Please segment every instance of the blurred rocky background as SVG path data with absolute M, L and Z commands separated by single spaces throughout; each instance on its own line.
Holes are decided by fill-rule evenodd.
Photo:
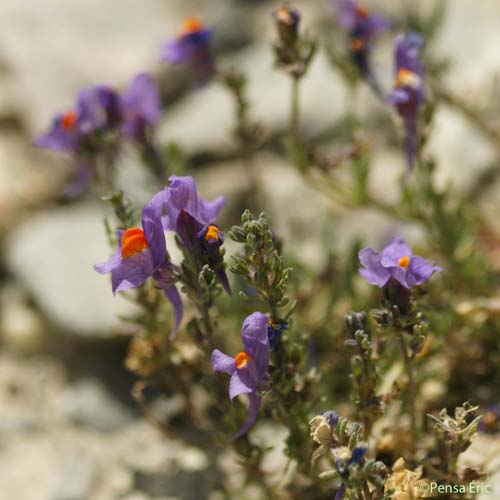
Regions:
M 8 500 L 149 500 L 218 498 L 210 493 L 220 479 L 211 469 L 207 450 L 189 445 L 179 438 L 168 439 L 141 417 L 129 393 L 135 378 L 123 367 L 129 332 L 117 315 L 130 309 L 123 299 L 111 295 L 108 281 L 94 272 L 91 265 L 109 254 L 101 215 L 108 208 L 93 195 L 68 204 L 56 201 L 66 182 L 68 166 L 60 157 L 33 149 L 32 139 L 48 125 L 54 113 L 64 110 L 82 87 L 101 82 L 123 87 L 133 74 L 146 69 L 160 74 L 170 101 L 159 135 L 163 141 L 177 141 L 189 158 L 201 158 L 195 173 L 207 198 L 224 192 L 229 198 L 226 223 L 235 223 L 239 197 L 249 181 L 243 163 L 229 159 L 217 160 L 230 147 L 234 113 L 231 99 L 220 85 L 187 94 L 176 82 L 176 72 L 163 67 L 159 60 L 161 42 L 176 33 L 186 15 L 198 15 L 214 28 L 222 63 L 242 69 L 248 74 L 252 115 L 272 131 L 284 126 L 288 116 L 289 80 L 273 68 L 271 11 L 278 2 L 250 0 L 15 0 L 0 0 L 0 463 L 0 498 Z M 347 212 L 334 205 L 308 185 L 271 150 L 256 157 L 256 176 L 264 207 L 296 258 L 314 263 L 326 222 L 335 224 L 339 247 L 360 236 L 373 243 L 376 235 L 394 221 L 370 210 Z M 435 49 L 453 62 L 446 80 L 454 92 L 487 107 L 492 97 L 491 83 L 500 69 L 500 8 L 497 0 L 459 0 L 450 3 Z M 451 108 L 440 110 L 429 148 L 439 160 L 439 180 L 465 191 L 498 160 L 498 150 Z M 364 88 L 355 102 L 321 50 L 302 89 L 303 128 L 314 134 L 353 105 L 363 117 L 382 105 Z M 405 166 L 400 150 L 376 142 L 373 190 L 384 200 L 395 196 L 397 180 Z M 145 201 L 153 192 L 148 178 L 138 169 L 136 159 L 125 155 L 119 182 L 135 202 Z M 328 1 L 296 2 L 311 33 L 335 12 Z M 478 201 L 490 221 L 498 228 L 498 183 L 492 182 Z M 238 468 L 229 455 L 221 467 L 238 487 Z M 183 401 L 172 397 L 162 410 L 171 419 L 182 409 Z M 382 45 L 381 68 L 390 73 L 390 36 Z M 404 2 L 376 2 L 387 11 L 401 9 Z M 269 463 L 270 471 L 284 464 L 278 449 Z M 442 0 L 410 2 L 416 8 L 429 9 Z M 280 442 L 276 429 L 260 428 L 268 440 Z M 488 439 L 491 457 L 500 455 L 500 443 Z M 417 228 L 400 228 L 411 239 L 419 236 Z

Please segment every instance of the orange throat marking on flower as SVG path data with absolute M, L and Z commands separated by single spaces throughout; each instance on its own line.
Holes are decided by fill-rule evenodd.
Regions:
M 399 69 L 396 76 L 395 83 L 396 87 L 409 87 L 414 89 L 418 88 L 422 81 L 420 76 L 416 73 L 405 67 Z
M 351 48 L 354 52 L 358 52 L 362 51 L 365 47 L 365 43 L 363 39 L 361 38 L 353 38 L 351 42 Z
M 403 269 L 407 269 L 410 263 L 411 258 L 405 255 L 406 256 L 402 256 L 398 261 L 398 264 L 399 266 L 405 268 Z
M 280 22 L 287 24 L 288 24 L 292 25 L 294 20 L 292 14 L 289 8 L 283 6 L 278 9 L 277 13 L 277 17 Z
M 121 253 L 121 258 L 126 258 L 131 257 L 141 252 L 148 247 L 148 244 L 143 230 L 139 228 L 128 228 L 123 234 L 121 242 L 122 246 Z
M 237 367 L 239 369 L 243 368 L 247 365 L 248 361 L 252 358 L 246 352 L 242 351 L 237 354 L 234 359 Z
M 219 238 L 219 229 L 217 226 L 213 225 L 209 225 L 207 229 L 206 233 L 204 237 L 206 241 L 208 241 L 212 239 L 214 239 L 218 240 Z
M 365 19 L 367 18 L 369 14 L 369 11 L 365 6 L 359 5 L 355 8 L 356 15 L 360 18 Z
M 73 129 L 75 125 L 77 120 L 77 116 L 75 112 L 73 111 L 68 111 L 62 116 L 61 121 L 62 126 L 65 130 L 69 130 Z
M 181 36 L 201 31 L 203 29 L 203 25 L 199 18 L 195 16 L 191 16 L 187 18 L 186 19 L 183 24 L 180 33 Z

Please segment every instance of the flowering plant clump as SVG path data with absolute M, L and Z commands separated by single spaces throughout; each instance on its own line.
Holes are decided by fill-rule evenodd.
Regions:
M 404 500 L 423 498 L 421 485 L 433 480 L 465 485 L 467 478 L 485 476 L 481 463 L 464 468 L 461 461 L 478 435 L 498 436 L 500 413 L 498 270 L 498 237 L 475 203 L 488 182 L 480 181 L 468 195 L 435 181 L 439 162 L 426 145 L 442 103 L 455 108 L 500 151 L 497 132 L 481 113 L 454 96 L 442 79 L 447 65 L 431 52 L 432 42 L 440 24 L 440 9 L 425 17 L 414 10 L 391 16 L 351 0 L 336 0 L 335 8 L 316 25 L 308 14 L 287 3 L 258 19 L 270 27 L 269 49 L 291 92 L 287 124 L 264 124 L 250 100 L 252 80 L 219 52 L 219 30 L 205 27 L 198 18 L 189 17 L 176 37 L 165 42 L 158 57 L 161 70 L 181 66 L 195 81 L 194 90 L 176 69 L 171 80 L 181 79 L 175 92 L 166 92 L 156 72 L 140 72 L 122 89 L 98 84 L 80 92 L 71 110 L 57 115 L 48 131 L 36 138 L 35 145 L 67 154 L 76 165 L 69 191 L 72 197 L 98 190 L 114 211 L 105 221 L 112 257 L 93 267 L 99 274 L 110 275 L 112 294 L 120 293 L 137 306 L 127 320 L 133 333 L 125 364 L 138 378 L 131 391 L 143 415 L 167 435 L 204 449 L 212 474 L 220 478 L 205 498 L 244 498 L 254 496 L 271 499 Z M 231 147 L 187 152 L 177 143 L 164 143 L 157 131 L 164 119 L 175 123 L 171 94 L 203 100 L 208 83 L 227 93 L 236 105 Z M 346 111 L 334 117 L 326 101 L 321 119 L 332 121 L 324 131 L 310 123 L 309 111 L 302 113 L 306 84 L 325 42 L 339 38 L 329 53 L 333 70 L 344 76 Z M 124 155 L 131 153 L 146 172 L 148 198 L 124 191 L 118 177 Z M 368 233 L 357 224 L 336 224 L 349 209 L 357 215 L 377 211 L 385 221 Z M 394 76 L 375 58 L 379 39 L 394 37 Z M 183 402 L 177 418 L 164 417 L 155 402 L 178 395 Z M 224 463 L 236 456 L 242 481 L 225 481 Z M 398 154 L 384 157 L 386 172 L 372 166 L 382 144 L 397 148 Z M 355 91 L 359 84 L 372 87 L 362 98 L 373 100 L 358 113 Z M 401 176 L 394 184 L 394 196 L 386 196 L 386 183 L 372 182 L 382 175 Z M 243 166 L 243 187 L 236 186 L 237 161 Z M 404 147 L 395 139 L 394 122 L 405 136 Z M 279 175 L 269 175 L 275 157 L 280 157 Z M 291 179 L 295 179 L 289 198 L 280 197 Z M 219 116 L 207 117 L 209 127 L 219 127 Z M 279 452 L 283 455 L 278 467 L 269 467 Z M 132 204 L 132 200 L 149 199 L 144 205 Z

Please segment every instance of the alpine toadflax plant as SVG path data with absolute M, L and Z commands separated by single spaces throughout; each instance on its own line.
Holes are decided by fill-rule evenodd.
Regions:
M 158 286 L 164 290 L 166 296 L 173 305 L 175 314 L 175 326 L 170 336 L 175 336 L 182 317 L 183 310 L 179 292 L 169 278 L 169 273 L 173 266 L 170 261 L 167 251 L 164 231 L 162 226 L 160 212 L 153 202 L 146 204 L 142 212 L 142 228 L 136 227 L 118 231 L 118 247 L 115 253 L 105 262 L 94 266 L 95 270 L 102 274 L 111 273 L 111 280 L 113 293 L 119 292 L 138 287 L 143 284 L 151 277 L 157 281 Z
M 394 42 L 395 76 L 394 87 L 387 98 L 388 103 L 394 106 L 404 122 L 406 135 L 405 146 L 407 161 L 410 167 L 414 166 L 418 151 L 418 113 L 425 100 L 425 76 L 423 63 L 420 54 L 423 44 L 423 39 L 418 33 L 410 33 L 406 35 L 398 35 Z
M 261 404 L 261 398 L 258 393 L 265 380 L 269 364 L 269 343 L 267 330 L 268 324 L 268 317 L 259 311 L 247 316 L 243 323 L 241 334 L 244 350 L 232 357 L 216 349 L 212 352 L 211 361 L 213 371 L 222 371 L 231 376 L 229 387 L 229 395 L 232 399 L 241 394 L 247 394 L 249 399 L 248 418 L 233 437 L 233 441 L 248 431 L 255 421 Z
M 339 23 L 347 30 L 349 37 L 350 50 L 353 62 L 357 67 L 362 77 L 368 81 L 379 95 L 382 93 L 372 67 L 371 60 L 372 43 L 374 38 L 379 34 L 389 29 L 391 25 L 390 20 L 384 16 L 370 12 L 367 7 L 352 0 L 336 0 L 335 4 L 337 8 Z
M 361 263 L 364 267 L 359 271 L 363 278 L 371 284 L 383 287 L 392 279 L 396 281 L 405 288 L 410 289 L 415 286 L 420 285 L 427 281 L 434 272 L 442 271 L 442 268 L 431 263 L 422 257 L 413 255 L 412 250 L 402 238 L 397 237 L 387 246 L 380 252 L 368 247 L 359 252 L 359 258 Z

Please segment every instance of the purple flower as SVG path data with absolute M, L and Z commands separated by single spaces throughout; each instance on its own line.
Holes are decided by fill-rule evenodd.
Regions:
M 121 115 L 118 104 L 118 94 L 108 86 L 100 85 L 91 87 L 80 92 L 75 108 L 63 114 L 57 115 L 53 121 L 51 128 L 46 132 L 40 135 L 35 141 L 35 146 L 60 151 L 79 152 L 82 146 L 82 140 L 90 133 L 111 128 L 118 124 Z
M 352 0 L 336 0 L 336 4 L 340 23 L 349 33 L 350 43 L 350 48 L 352 59 L 362 75 L 380 96 L 381 90 L 373 72 L 370 63 L 371 46 L 372 40 L 376 35 L 390 28 L 391 24 L 390 20 L 382 15 L 372 14 L 365 7 Z
M 122 132 L 125 137 L 141 141 L 144 141 L 147 128 L 157 123 L 161 117 L 162 108 L 159 90 L 153 78 L 148 73 L 141 73 L 134 78 L 128 88 L 120 97 L 120 109 L 123 117 L 122 128 Z
M 162 214 L 162 222 L 165 230 L 176 231 L 182 238 L 183 228 L 182 214 L 188 214 L 200 226 L 197 232 L 204 226 L 214 223 L 217 216 L 220 210 L 225 204 L 225 198 L 221 196 L 210 202 L 199 196 L 194 178 L 190 176 L 181 176 L 171 175 L 169 178 L 170 184 L 154 197 L 152 201 L 160 210 Z
M 206 225 L 197 233 L 197 239 L 200 247 L 205 256 L 206 260 L 215 272 L 219 281 L 228 294 L 232 293 L 228 279 L 224 268 L 223 257 L 220 251 L 220 248 L 224 241 L 224 235 L 217 225 L 213 224 Z
M 364 268 L 358 270 L 365 280 L 372 284 L 383 287 L 388 283 L 390 279 L 393 279 L 407 289 L 422 284 L 430 278 L 434 272 L 441 271 L 441 267 L 432 264 L 421 256 L 414 256 L 411 249 L 402 238 L 396 238 L 386 247 L 380 253 L 371 248 L 365 248 L 359 252 L 359 259 Z
M 55 117 L 49 130 L 38 137 L 35 141 L 36 146 L 43 148 L 51 149 L 57 151 L 68 151 L 72 152 L 76 150 L 78 145 L 79 131 L 77 122 L 78 118 L 75 111 L 69 111 L 63 114 L 59 114 Z
M 154 197 L 152 201 L 162 215 L 162 222 L 165 230 L 174 231 L 178 234 L 186 248 L 192 252 L 196 252 L 204 256 L 206 261 L 215 272 L 220 282 L 228 293 L 232 292 L 224 269 L 223 258 L 220 252 L 220 248 L 224 241 L 222 232 L 215 223 L 216 218 L 220 210 L 225 203 L 225 199 L 222 195 L 210 202 L 201 197 L 197 191 L 195 180 L 190 176 L 179 176 L 173 175 L 169 177 L 170 185 Z
M 173 40 L 168 41 L 164 44 L 162 58 L 166 61 L 172 63 L 185 63 L 190 64 L 197 76 L 198 85 L 202 86 L 210 80 L 214 72 L 214 60 L 212 50 L 212 45 L 213 31 L 205 28 L 197 17 L 188 17 L 185 22 L 180 34 Z
M 281 347 L 282 339 L 282 335 L 285 330 L 288 330 L 289 325 L 288 322 L 281 320 L 276 320 L 269 319 L 268 324 L 268 334 L 270 349 L 274 351 L 279 349 Z
M 391 24 L 390 20 L 383 16 L 375 14 L 371 14 L 367 8 L 352 0 L 337 0 L 336 2 L 340 23 L 343 27 L 351 32 L 356 31 L 365 38 L 370 38 L 379 33 L 388 29 Z
M 260 312 L 254 312 L 244 320 L 241 333 L 244 349 L 233 358 L 216 349 L 212 352 L 211 361 L 213 371 L 221 371 L 231 375 L 229 390 L 229 395 L 232 400 L 239 394 L 248 394 L 249 400 L 249 406 L 248 417 L 242 426 L 232 438 L 234 440 L 246 433 L 255 422 L 261 403 L 261 399 L 257 392 L 265 378 L 269 364 L 269 344 L 267 332 L 268 317 Z
M 77 103 L 78 127 L 81 134 L 88 134 L 94 132 L 98 132 L 110 129 L 118 125 L 121 120 L 121 114 L 118 93 L 109 86 L 105 85 L 96 85 L 82 91 L 79 95 Z
M 420 57 L 420 52 L 423 45 L 423 39 L 418 33 L 410 33 L 406 35 L 398 35 L 395 40 L 395 86 L 387 98 L 387 102 L 394 106 L 404 121 L 406 133 L 405 146 L 408 164 L 412 167 L 416 158 L 418 147 L 417 127 L 419 107 L 425 102 L 425 76 L 423 64 Z
M 140 286 L 150 277 L 154 278 L 174 307 L 175 319 L 175 325 L 171 335 L 173 337 L 178 329 L 183 313 L 182 303 L 179 294 L 167 272 L 173 265 L 169 262 L 168 257 L 165 238 L 160 215 L 155 206 L 150 202 L 144 208 L 142 212 L 142 228 L 136 227 L 118 231 L 118 250 L 105 262 L 94 266 L 95 270 L 102 274 L 111 273 L 112 287 L 113 293 L 119 292 Z

